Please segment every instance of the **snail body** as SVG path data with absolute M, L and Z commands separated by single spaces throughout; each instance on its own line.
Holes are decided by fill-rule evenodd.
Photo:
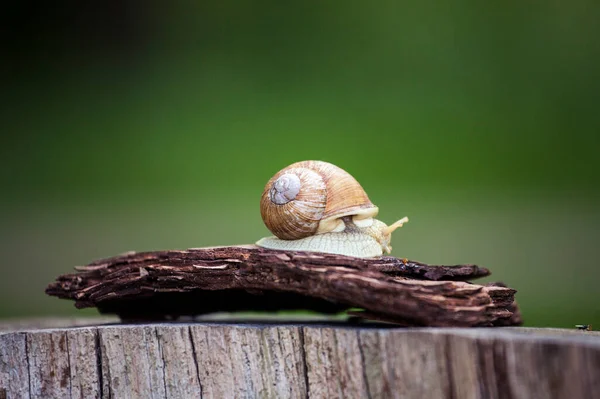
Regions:
M 329 163 L 320 161 L 302 161 L 286 167 L 273 176 L 266 185 L 261 198 L 261 214 L 266 226 L 275 236 L 261 239 L 255 244 L 267 248 L 285 250 L 325 252 L 358 257 L 375 257 L 391 251 L 390 242 L 392 232 L 409 220 L 404 218 L 389 226 L 375 218 L 379 209 L 372 203 L 359 183 L 348 173 L 342 169 Z

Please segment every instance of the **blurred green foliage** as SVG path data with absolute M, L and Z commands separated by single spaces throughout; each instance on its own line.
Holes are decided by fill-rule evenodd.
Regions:
M 599 241 L 600 91 L 600 7 L 591 1 L 548 3 L 510 3 L 296 2 L 174 2 L 167 4 L 116 1 L 60 7 L 44 3 L 8 6 L 7 62 L 0 66 L 4 81 L 0 112 L 3 127 L 1 208 L 0 317 L 75 313 L 72 304 L 43 296 L 44 285 L 73 266 L 125 251 L 247 243 L 268 234 L 259 217 L 258 200 L 265 182 L 279 169 L 300 159 L 328 160 L 349 171 L 362 183 L 387 223 L 407 214 L 412 221 L 394 235 L 394 254 L 431 263 L 477 263 L 492 269 L 495 278 L 519 289 L 518 298 L 528 325 L 572 327 L 576 324 L 600 324 L 598 278 Z

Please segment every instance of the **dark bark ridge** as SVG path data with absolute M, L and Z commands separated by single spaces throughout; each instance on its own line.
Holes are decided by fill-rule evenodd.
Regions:
M 364 259 L 328 254 L 271 250 L 249 245 L 132 253 L 101 260 L 76 268 L 77 273 L 61 275 L 45 289 L 48 295 L 74 300 L 77 308 L 97 307 L 101 313 L 116 314 L 125 320 L 158 320 L 223 311 L 271 311 L 293 309 L 304 309 L 333 314 L 353 308 L 352 314 L 360 318 L 380 320 L 410 326 L 500 326 L 520 324 L 521 319 L 514 297 L 516 291 L 501 284 L 476 285 L 465 280 L 488 276 L 489 270 L 473 265 L 437 266 L 391 257 Z

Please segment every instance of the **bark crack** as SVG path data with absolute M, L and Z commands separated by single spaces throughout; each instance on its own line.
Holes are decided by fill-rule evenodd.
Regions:
M 163 386 L 165 394 L 165 397 L 168 397 L 168 392 L 167 387 L 165 370 L 166 366 L 164 353 L 163 348 L 163 346 L 161 342 L 160 336 L 158 332 L 158 328 L 154 329 L 161 357 L 161 358 L 163 365 L 162 369 L 163 379 L 162 377 L 163 382 Z
M 100 339 L 100 332 L 97 327 L 95 330 L 95 338 L 96 360 L 97 363 L 96 368 L 98 378 L 99 390 L 100 398 L 104 398 L 104 391 L 103 393 L 104 385 L 102 367 L 102 351 Z M 109 398 L 110 396 L 110 390 L 109 392 Z
M 309 384 L 308 369 L 306 352 L 305 347 L 305 331 L 304 327 L 298 327 L 299 331 L 300 349 L 300 354 L 302 359 L 303 365 L 303 375 L 305 383 L 306 393 L 306 398 L 309 399 Z
M 452 343 L 452 338 L 449 334 L 444 341 L 445 343 L 444 353 L 445 363 L 447 371 L 448 383 L 448 398 L 452 399 L 456 399 L 455 390 L 454 375 L 452 363 L 451 359 L 452 359 L 451 347 Z
M 369 384 L 369 382 L 367 376 L 366 364 L 364 350 L 362 343 L 360 331 L 358 330 L 357 329 L 356 333 L 361 363 L 363 378 L 365 382 L 365 387 L 368 399 L 372 398 L 371 390 Z
M 71 363 L 70 354 L 68 333 L 64 332 L 67 356 L 68 377 L 69 387 L 69 397 L 72 398 L 72 381 L 71 374 L 72 376 Z
M 197 381 L 198 381 L 198 385 L 200 389 L 200 397 L 202 397 L 203 389 L 202 384 L 200 379 L 199 368 L 198 360 L 197 358 L 195 345 L 192 332 L 190 327 L 192 326 L 188 327 L 188 333 L 189 339 L 191 344 L 193 361 L 195 366 Z
M 28 376 L 27 375 L 28 381 L 28 389 L 29 397 L 30 399 L 32 395 L 31 376 L 31 366 L 30 361 L 29 340 L 29 335 L 25 333 L 25 354 L 27 364 Z
M 148 341 L 151 337 L 148 336 L 149 333 L 151 336 L 151 332 L 144 330 L 143 335 L 145 343 L 146 355 L 150 356 L 151 351 L 148 345 Z M 152 379 L 152 374 L 151 376 L 152 371 L 149 367 L 147 370 L 147 377 L 150 382 Z M 164 363 L 162 368 L 163 372 L 163 376 L 164 374 Z M 167 399 L 166 392 L 164 394 L 164 398 Z
M 341 366 L 340 363 L 341 361 L 338 349 L 339 343 L 338 337 L 338 333 L 334 330 L 332 330 L 333 343 L 328 349 L 328 365 L 330 369 L 328 374 L 332 371 L 331 369 L 334 368 L 336 369 Z M 336 386 L 337 390 L 337 397 L 344 397 L 344 390 L 346 383 L 342 378 L 338 378 Z M 328 395 L 329 393 L 329 386 L 330 385 L 326 384 L 327 390 Z M 321 334 L 323 333 L 321 330 Z M 333 375 L 330 376 L 333 377 Z
M 495 377 L 496 388 L 497 392 L 502 392 L 502 397 L 510 399 L 518 397 L 518 393 L 513 394 L 514 386 L 510 378 L 510 373 L 507 358 L 506 347 L 506 343 L 495 339 L 492 344 L 493 362 L 492 360 L 493 368 L 493 374 Z

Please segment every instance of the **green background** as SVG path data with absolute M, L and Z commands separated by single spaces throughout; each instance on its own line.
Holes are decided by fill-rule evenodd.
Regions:
M 600 9 L 593 0 L 567 2 L 416 2 L 212 2 L 174 2 L 167 4 L 110 1 L 99 4 L 13 4 L 7 7 L 6 61 L 2 64 L 0 230 L 0 317 L 94 314 L 75 310 L 72 303 L 44 296 L 44 288 L 54 277 L 93 260 L 129 251 L 250 243 L 267 234 L 257 207 L 264 184 L 276 171 L 298 160 L 317 159 L 333 162 L 356 176 L 380 211 L 380 219 L 389 223 L 407 214 L 411 221 L 394 234 L 394 255 L 431 263 L 475 263 L 492 269 L 493 278 L 514 287 L 527 325 L 568 327 L 588 323 L 600 325 L 599 211 L 600 87 Z

